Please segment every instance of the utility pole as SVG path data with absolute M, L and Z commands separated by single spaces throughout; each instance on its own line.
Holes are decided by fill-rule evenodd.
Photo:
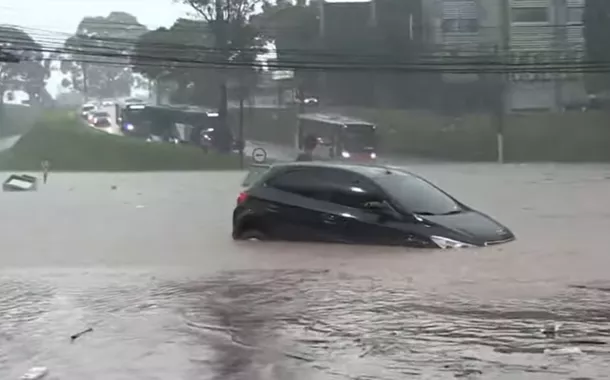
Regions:
M 508 67 L 506 64 L 507 60 L 511 58 L 510 51 L 510 33 L 511 29 L 510 8 L 510 0 L 501 0 L 500 7 L 501 16 L 500 19 L 501 24 L 500 29 L 500 46 L 496 50 L 496 55 L 498 63 L 497 84 L 499 92 L 496 110 L 496 126 L 497 148 L 497 162 L 501 164 L 505 162 L 504 151 L 504 137 L 506 122 L 506 116 L 508 105 L 508 92 L 510 84 L 510 76 L 507 71 Z
M 374 38 L 375 42 L 379 41 L 378 37 L 379 35 L 378 23 L 377 8 L 377 4 L 376 0 L 371 0 L 370 5 L 369 25 L 370 29 L 368 35 Z M 377 70 L 371 70 L 371 85 L 373 106 L 376 107 L 378 106 L 378 86 L 379 88 L 378 82 L 380 78 L 386 78 L 383 72 L 381 76 L 377 75 Z
M 240 67 L 239 82 L 239 121 L 238 132 L 240 164 L 240 168 L 244 170 L 245 163 L 244 150 L 245 146 L 244 121 L 244 101 L 246 94 L 246 88 L 244 78 L 244 72 L 245 68 Z
M 319 0 L 319 37 L 320 43 L 322 50 L 326 50 L 327 45 L 326 42 L 326 25 L 325 0 Z M 320 79 L 322 83 L 320 87 L 322 90 L 322 95 L 320 98 L 328 97 L 328 80 L 327 73 L 326 69 L 322 68 Z
M 225 7 L 225 1 L 232 1 L 230 0 L 215 0 L 216 25 L 215 32 L 215 44 L 216 48 L 220 53 L 222 63 L 226 64 L 229 58 L 228 49 L 228 42 L 227 23 L 229 20 L 225 18 L 224 9 L 230 7 Z M 228 135 L 228 97 L 226 71 L 226 66 L 221 68 L 219 78 L 220 82 L 219 86 L 220 96 L 218 109 L 220 126 L 223 135 Z M 231 150 L 230 141 L 227 141 L 228 145 L 223 147 L 229 151 Z
M 562 52 L 564 52 L 564 45 L 567 22 L 567 12 L 565 0 L 554 0 L 551 4 L 553 11 L 553 17 L 552 22 L 554 26 L 553 29 L 553 42 L 552 61 L 555 62 L 559 61 Z M 553 80 L 555 109 L 560 110 L 563 104 L 562 87 L 563 77 L 560 72 L 555 72 L 552 76 Z
M 83 78 L 83 94 L 85 102 L 88 102 L 89 98 L 88 79 L 88 63 L 84 63 L 82 64 Z

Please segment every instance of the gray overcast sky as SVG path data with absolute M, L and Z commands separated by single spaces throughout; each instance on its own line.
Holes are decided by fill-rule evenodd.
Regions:
M 122 11 L 127 12 L 137 17 L 141 23 L 151 28 L 171 25 L 177 18 L 186 16 L 189 8 L 181 4 L 177 4 L 170 0 L 26 0 L 19 2 L 5 2 L 0 7 L 0 24 L 11 24 L 23 26 L 29 28 L 42 29 L 51 33 L 55 32 L 62 35 L 74 33 L 79 22 L 86 16 L 105 16 L 113 11 Z
M 127 12 L 137 17 L 141 23 L 151 28 L 170 25 L 178 18 L 186 15 L 191 12 L 189 7 L 177 3 L 171 0 L 24 0 L 20 1 L 1 1 L 6 4 L 0 5 L 0 24 L 11 24 L 23 26 L 29 28 L 42 29 L 63 34 L 70 34 L 74 32 L 81 19 L 86 16 L 104 16 L 113 11 L 122 11 Z M 341 2 L 345 1 L 366 2 L 371 0 L 326 0 L 330 2 Z

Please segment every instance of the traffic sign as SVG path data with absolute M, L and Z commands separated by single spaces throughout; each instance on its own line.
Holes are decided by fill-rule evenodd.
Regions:
M 257 163 L 262 163 L 266 161 L 267 157 L 267 153 L 264 149 L 259 147 L 260 148 L 255 148 L 252 153 L 252 159 Z

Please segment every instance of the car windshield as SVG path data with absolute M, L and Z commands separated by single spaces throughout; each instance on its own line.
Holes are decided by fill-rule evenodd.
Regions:
M 422 215 L 447 215 L 461 212 L 462 210 L 459 204 L 446 194 L 429 183 L 416 176 L 406 173 L 398 173 L 394 172 L 391 174 L 387 174 L 381 177 L 377 178 L 376 182 L 397 202 L 400 207 L 410 212 Z
M 95 106 L 83 106 L 82 109 L 84 111 L 91 111 L 95 109 Z
M 109 114 L 106 112 L 99 112 L 94 114 L 95 117 L 109 117 Z

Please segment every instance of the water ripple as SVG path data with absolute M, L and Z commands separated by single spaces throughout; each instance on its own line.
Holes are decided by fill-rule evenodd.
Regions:
M 610 358 L 610 314 L 608 308 L 610 293 L 580 286 L 568 287 L 552 297 L 541 299 L 483 301 L 464 294 L 442 295 L 410 288 L 407 283 L 325 271 L 276 271 L 227 272 L 213 277 L 189 280 L 141 275 L 112 278 L 93 274 L 31 280 L 4 277 L 0 279 L 0 378 L 13 378 L 26 367 L 37 363 L 50 367 L 63 380 L 85 376 L 113 378 L 170 378 L 251 379 L 401 379 L 406 375 L 437 379 L 461 377 L 470 378 L 509 378 L 516 376 L 540 378 L 601 376 Z M 95 330 L 71 345 L 66 337 L 88 326 Z M 540 330 L 550 323 L 562 323 L 558 336 L 550 337 Z

